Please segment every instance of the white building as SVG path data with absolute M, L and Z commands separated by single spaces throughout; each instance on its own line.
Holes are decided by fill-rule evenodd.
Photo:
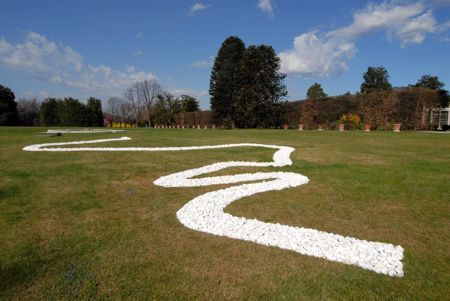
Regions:
M 437 130 L 448 129 L 448 126 L 450 126 L 450 107 L 446 107 L 448 108 L 443 108 L 432 110 L 431 115 L 431 121 L 433 125 L 437 125 Z

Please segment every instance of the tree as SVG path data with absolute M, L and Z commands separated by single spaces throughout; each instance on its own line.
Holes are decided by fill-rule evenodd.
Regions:
M 389 82 L 389 76 L 387 70 L 383 67 L 368 67 L 367 72 L 363 74 L 364 81 L 361 85 L 361 93 L 369 93 L 377 91 L 389 90 L 392 89 L 392 85 Z
M 147 114 L 148 122 L 148 126 L 152 126 L 153 122 L 152 121 L 152 116 L 153 104 L 157 96 L 165 92 L 160 83 L 155 79 L 149 79 L 140 82 L 136 82 L 135 85 L 136 93 L 140 103 L 144 106 Z
M 152 126 L 153 122 L 153 111 L 154 103 L 158 95 L 163 94 L 165 91 L 156 79 L 147 79 L 143 81 L 138 81 L 134 83 L 131 87 L 126 90 L 124 95 L 126 100 L 132 109 L 133 115 L 133 119 L 135 119 L 137 125 L 143 124 L 142 116 L 146 116 L 149 126 Z
M 120 108 L 122 104 L 126 103 L 124 100 L 118 97 L 110 97 L 107 101 L 106 112 L 112 115 L 117 116 L 124 117 L 122 116 L 121 115 L 121 110 Z
M 319 83 L 315 83 L 308 89 L 307 94 L 307 99 L 313 99 L 324 98 L 328 96 L 324 91 Z
M 69 97 L 63 100 L 58 102 L 59 121 L 59 125 L 64 126 L 87 126 L 86 106 L 77 99 Z
M 134 120 L 135 118 L 135 124 L 138 125 L 140 124 L 140 120 L 141 104 L 140 99 L 137 94 L 137 92 L 134 85 L 126 90 L 124 94 L 125 98 L 131 109 L 133 117 Z
M 20 123 L 20 125 L 25 126 L 39 126 L 40 122 L 40 110 L 39 105 L 37 99 L 33 98 L 35 99 L 22 99 L 17 102 L 17 107 Z
M 87 122 L 86 122 L 88 126 L 92 126 L 99 127 L 103 126 L 103 117 L 102 104 L 101 100 L 93 97 L 89 97 L 86 104 L 86 116 Z
M 0 85 L 0 126 L 5 126 L 16 125 L 19 123 L 19 119 L 17 109 L 17 104 L 15 101 L 15 96 L 11 89 L 5 86 Z
M 270 127 L 279 126 L 280 120 L 280 111 L 282 108 L 282 100 L 287 95 L 287 91 L 283 81 L 286 75 L 280 72 L 280 60 L 271 46 L 263 45 L 257 46 L 249 46 L 245 51 L 237 67 L 235 78 L 239 85 L 233 96 L 232 109 L 236 123 L 236 126 L 245 128 L 256 127 Z
M 155 102 L 154 107 L 154 120 L 158 123 L 167 125 L 168 124 L 173 124 L 175 120 L 175 114 L 176 114 L 182 111 L 182 103 L 180 99 L 175 97 L 167 92 L 158 95 Z
M 59 104 L 57 99 L 53 98 L 48 98 L 41 103 L 40 109 L 41 121 L 41 125 L 46 126 L 56 126 L 60 124 L 59 110 L 60 104 Z
M 450 102 L 450 96 L 448 91 L 443 89 L 439 89 L 441 90 L 438 90 L 438 98 L 440 106 L 441 107 L 448 107 Z
M 245 44 L 239 37 L 231 36 L 226 39 L 222 44 L 215 59 L 211 74 L 209 92 L 211 98 L 210 100 L 213 120 L 217 124 L 224 124 L 228 127 L 232 127 L 235 117 L 235 113 L 232 111 L 235 106 L 232 105 L 235 93 L 238 88 L 238 83 L 235 79 L 236 69 L 242 57 L 245 50 Z
M 195 112 L 200 110 L 199 107 L 199 103 L 196 98 L 193 97 L 188 95 L 181 95 L 180 98 L 183 112 Z
M 441 82 L 437 76 L 425 75 L 423 75 L 417 82 L 415 85 L 410 85 L 410 87 L 419 87 L 428 88 L 434 90 L 442 90 L 442 88 L 446 85 L 442 82 Z

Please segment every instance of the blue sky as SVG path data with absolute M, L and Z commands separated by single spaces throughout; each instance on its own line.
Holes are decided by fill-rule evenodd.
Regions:
M 102 1 L 28 1 L 3 1 L 0 23 L 0 83 L 14 89 L 17 98 L 23 97 L 74 96 L 83 99 L 92 95 L 106 100 L 112 96 L 120 96 L 133 81 L 156 77 L 173 95 L 188 94 L 198 97 L 204 110 L 209 107 L 208 85 L 212 61 L 222 41 L 230 35 L 238 35 L 247 44 L 268 44 L 273 46 L 282 60 L 282 70 L 288 74 L 286 81 L 290 100 L 303 99 L 309 86 L 316 81 L 320 83 L 329 95 L 358 91 L 367 66 L 383 66 L 387 68 L 394 86 L 404 86 L 415 82 L 423 74 L 437 75 L 450 89 L 450 0 L 406 1 L 348 1 L 246 0 L 174 1 Z

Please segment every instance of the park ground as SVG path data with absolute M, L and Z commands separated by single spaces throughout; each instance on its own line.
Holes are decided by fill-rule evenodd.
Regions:
M 302 300 L 448 300 L 450 293 L 450 135 L 414 132 L 393 132 L 262 130 L 133 129 L 126 132 L 132 141 L 99 144 L 98 146 L 185 146 L 251 142 L 295 147 L 292 166 L 280 168 L 234 168 L 221 173 L 233 173 L 278 170 L 298 172 L 310 178 L 309 184 L 281 191 L 258 194 L 232 203 L 226 210 L 234 215 L 302 227 L 308 227 L 357 238 L 401 245 L 404 249 L 404 278 L 390 277 L 356 267 L 311 257 L 280 249 L 198 232 L 185 228 L 176 218 L 175 212 L 193 198 L 216 187 L 184 188 L 166 188 L 154 186 L 152 182 L 160 176 L 216 162 L 233 160 L 270 161 L 273 153 L 267 149 L 245 148 L 163 153 L 78 153 L 23 152 L 22 147 L 32 144 L 119 137 L 123 134 L 68 134 L 58 138 L 39 135 L 45 128 L 0 128 L 0 299 L 42 299 L 216 300 L 229 299 Z

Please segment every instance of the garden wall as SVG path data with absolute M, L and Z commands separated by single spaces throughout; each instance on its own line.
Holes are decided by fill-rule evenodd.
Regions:
M 198 111 L 196 112 L 185 112 L 179 113 L 175 115 L 175 125 L 178 125 L 187 127 L 191 128 L 200 125 L 202 128 L 206 126 L 209 128 L 212 126 L 211 119 L 211 111 Z
M 423 130 L 434 129 L 430 121 L 430 112 L 429 108 L 438 107 L 440 103 L 440 95 L 438 91 L 422 88 L 404 88 L 366 94 L 346 95 L 284 103 L 283 123 L 294 129 L 298 128 L 298 124 L 303 124 L 305 129 L 317 129 L 320 125 L 325 129 L 337 129 L 340 122 L 346 123 L 346 129 L 363 129 L 365 124 L 370 124 L 372 129 L 385 130 L 391 130 L 394 123 L 402 123 L 402 129 L 409 130 Z M 211 111 L 199 111 L 179 113 L 175 115 L 175 125 L 190 127 L 205 126 L 212 127 Z
M 359 117 L 360 123 L 347 124 L 347 127 L 363 128 L 364 124 L 370 124 L 371 128 L 381 130 L 385 129 L 388 130 L 392 129 L 394 123 L 402 123 L 402 129 L 413 130 L 420 130 L 431 129 L 430 116 L 428 108 L 439 107 L 440 101 L 439 91 L 421 88 L 405 88 L 367 94 L 345 95 L 320 99 L 307 100 L 287 103 L 285 122 L 292 128 L 297 128 L 298 124 L 303 124 L 305 129 L 316 129 L 321 125 L 326 129 L 336 129 L 339 123 L 343 121 L 342 118 L 345 114 Z

